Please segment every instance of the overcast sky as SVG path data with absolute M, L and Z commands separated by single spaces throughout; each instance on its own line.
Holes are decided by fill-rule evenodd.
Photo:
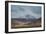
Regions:
M 11 5 L 11 18 L 26 18 L 26 17 L 28 14 L 30 18 L 40 18 L 41 16 L 41 6 L 27 6 L 15 5 Z

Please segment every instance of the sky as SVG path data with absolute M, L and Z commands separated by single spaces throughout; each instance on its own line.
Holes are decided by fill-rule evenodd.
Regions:
M 11 18 L 40 18 L 41 16 L 41 6 L 28 6 L 16 5 L 11 5 Z

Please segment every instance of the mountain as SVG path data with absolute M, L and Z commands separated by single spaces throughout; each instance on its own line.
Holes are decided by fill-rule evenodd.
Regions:
M 19 18 L 10 19 L 12 20 L 12 23 L 17 23 L 15 22 L 20 23 L 32 23 L 41 22 L 41 18 L 35 19 L 31 19 Z
M 18 21 L 24 22 L 33 21 L 37 19 L 28 18 L 30 19 L 22 18 L 16 18 L 12 19 L 13 22 L 15 20 Z

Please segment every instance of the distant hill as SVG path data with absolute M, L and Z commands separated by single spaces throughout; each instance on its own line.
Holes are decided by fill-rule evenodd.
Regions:
M 28 24 L 40 22 L 39 23 L 41 22 L 41 18 L 35 19 L 27 19 L 29 20 L 22 18 L 24 19 L 20 18 L 22 19 L 18 18 L 14 18 L 16 19 L 12 19 L 12 23 L 21 24 L 19 23 L 24 23 Z
M 32 21 L 36 20 L 37 19 L 32 19 L 20 18 L 13 18 L 10 20 L 14 21 L 14 20 L 23 22 Z

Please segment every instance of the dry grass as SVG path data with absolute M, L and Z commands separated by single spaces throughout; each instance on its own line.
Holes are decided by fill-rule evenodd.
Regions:
M 26 21 L 26 22 L 15 20 L 17 19 L 12 19 L 11 24 L 11 28 L 30 28 L 41 27 L 41 18 L 40 18 L 36 20 L 31 22 L 32 21 Z
M 27 24 L 18 22 L 15 21 L 15 23 L 11 23 L 11 28 L 28 28 L 37 27 L 41 27 L 41 23 L 42 22 L 38 21 L 34 23 L 25 23 Z

